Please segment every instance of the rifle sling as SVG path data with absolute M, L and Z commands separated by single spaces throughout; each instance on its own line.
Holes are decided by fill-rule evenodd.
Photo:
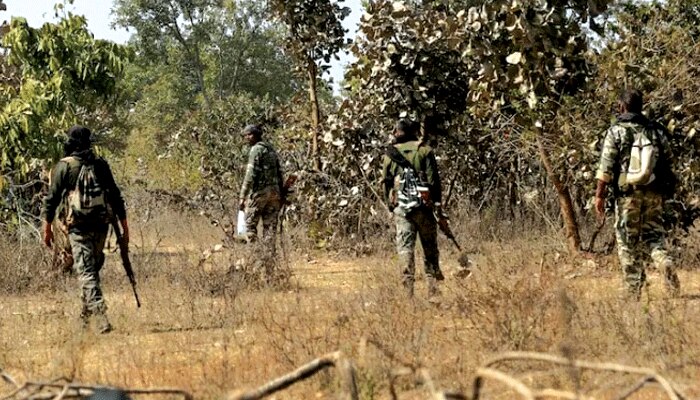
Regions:
M 401 153 L 394 145 L 389 145 L 386 150 L 386 154 L 392 161 L 396 163 L 401 167 L 405 169 L 410 169 L 416 172 L 415 168 L 409 160 L 401 154 Z

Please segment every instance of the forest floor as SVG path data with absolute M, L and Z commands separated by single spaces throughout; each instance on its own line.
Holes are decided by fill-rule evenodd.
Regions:
M 18 381 L 67 377 L 75 381 L 134 388 L 171 387 L 184 389 L 198 398 L 222 398 L 235 389 L 252 388 L 327 353 L 340 350 L 356 364 L 361 399 L 391 399 L 391 372 L 397 368 L 426 369 L 438 387 L 470 394 L 476 369 L 492 356 L 511 350 L 544 352 L 588 361 L 610 362 L 651 368 L 670 379 L 689 398 L 700 398 L 700 276 L 697 265 L 684 265 L 680 273 L 684 295 L 673 299 L 666 297 L 658 271 L 652 271 L 641 302 L 631 302 L 620 295 L 621 281 L 614 255 L 586 259 L 564 255 L 554 243 L 540 237 L 509 242 L 487 242 L 480 244 L 472 275 L 464 280 L 453 277 L 457 255 L 444 243 L 442 258 L 447 277 L 439 301 L 428 301 L 424 281 L 418 280 L 415 297 L 408 298 L 398 283 L 395 257 L 388 251 L 358 257 L 322 252 L 303 254 L 295 250 L 288 260 L 294 275 L 286 288 L 246 288 L 233 284 L 227 269 L 243 247 L 222 250 L 201 263 L 202 247 L 165 240 L 141 240 L 132 251 L 143 307 L 137 309 L 116 253 L 109 253 L 102 281 L 114 331 L 104 336 L 80 329 L 76 278 L 62 276 L 58 290 L 0 296 L 0 366 Z M 613 399 L 644 376 L 589 372 L 573 374 L 570 370 L 540 363 L 510 362 L 498 367 L 532 387 L 579 391 L 597 399 Z M 333 373 L 328 371 L 278 394 L 275 398 L 330 398 L 339 385 Z M 400 399 L 428 399 L 427 387 L 418 376 L 397 377 L 392 384 Z M 490 381 L 485 385 L 484 398 L 500 399 L 518 398 L 504 387 Z M 651 386 L 630 399 L 665 399 L 658 387 Z M 0 396 L 11 388 L 0 386 Z

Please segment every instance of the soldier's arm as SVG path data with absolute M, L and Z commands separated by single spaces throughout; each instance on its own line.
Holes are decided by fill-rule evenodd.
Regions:
M 394 179 L 395 177 L 391 167 L 392 163 L 391 159 L 385 154 L 383 157 L 382 175 L 383 191 L 384 199 L 386 203 L 390 208 L 392 207 L 390 195 L 394 185 Z
M 440 175 L 438 169 L 437 161 L 433 151 L 429 150 L 425 158 L 425 171 L 427 182 L 429 188 L 431 200 L 437 205 L 441 205 L 442 201 L 442 188 Z
M 615 126 L 607 130 L 601 152 L 601 156 L 598 169 L 596 174 L 597 184 L 595 196 L 595 208 L 597 216 L 601 223 L 604 223 L 605 205 L 606 192 L 607 186 L 613 179 L 615 162 L 617 162 L 619 151 L 618 145 L 616 139 Z
M 249 195 L 253 183 L 256 178 L 256 165 L 259 151 L 258 150 L 258 146 L 253 146 L 250 151 L 245 175 L 240 192 L 239 199 L 243 200 Z
M 281 194 L 285 194 L 284 181 L 284 171 L 282 166 L 278 155 L 276 159 L 277 168 L 278 174 L 277 178 L 278 182 L 279 190 Z
M 112 211 L 117 218 L 121 226 L 122 230 L 121 237 L 124 244 L 128 247 L 130 236 L 129 226 L 127 218 L 125 202 L 121 192 L 114 178 L 114 176 L 108 163 L 103 159 L 100 160 L 101 168 L 101 172 L 106 192 L 107 200 L 112 209 Z
M 112 210 L 117 218 L 121 221 L 126 220 L 126 208 L 124 199 L 120 190 L 115 180 L 111 169 L 106 161 L 102 160 L 101 162 L 102 166 L 102 172 L 104 181 L 105 189 L 107 193 L 107 200 L 112 208 Z
M 67 178 L 68 166 L 64 161 L 59 161 L 54 168 L 52 172 L 48 191 L 43 200 L 42 213 L 41 212 L 42 218 L 46 223 L 51 224 L 55 217 L 57 209 L 62 200 L 65 188 L 65 182 Z
M 614 167 L 618 159 L 619 150 L 616 138 L 615 127 L 608 129 L 605 136 L 598 168 L 596 174 L 596 179 L 606 184 L 610 183 L 612 181 L 614 173 Z

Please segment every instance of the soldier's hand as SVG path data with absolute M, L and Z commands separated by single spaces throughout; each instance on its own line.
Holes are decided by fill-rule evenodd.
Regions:
M 597 218 L 599 223 L 605 219 L 605 199 L 601 197 L 596 197 L 595 200 L 595 207 Z
M 44 222 L 43 237 L 44 244 L 49 248 L 51 249 L 54 236 L 53 235 L 52 226 L 49 222 Z
M 125 219 L 120 221 L 122 228 L 122 240 L 124 244 L 128 247 L 130 238 L 129 234 L 129 230 L 128 221 Z

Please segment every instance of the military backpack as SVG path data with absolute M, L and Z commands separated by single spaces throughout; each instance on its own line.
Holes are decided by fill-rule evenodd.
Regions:
M 398 177 L 399 178 L 397 194 L 397 206 L 407 212 L 417 208 L 425 204 L 423 192 L 425 194 L 428 190 L 427 186 L 423 184 L 419 178 L 419 174 L 411 162 L 399 152 L 397 148 L 393 146 L 388 146 L 386 153 L 389 158 L 401 167 L 401 172 Z M 414 152 L 414 157 L 418 153 Z
M 99 175 L 96 170 L 96 164 L 93 162 L 88 163 L 82 162 L 74 157 L 67 157 L 61 160 L 66 162 L 72 167 L 79 165 L 80 170 L 74 188 L 67 193 L 66 203 L 67 221 L 68 226 L 83 223 L 106 222 L 108 217 L 108 210 L 105 191 L 100 182 Z

